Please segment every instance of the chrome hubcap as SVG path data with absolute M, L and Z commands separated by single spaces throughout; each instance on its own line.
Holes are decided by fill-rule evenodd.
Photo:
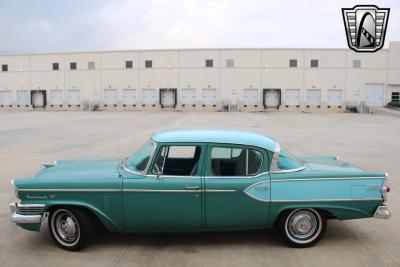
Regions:
M 298 239 L 306 239 L 313 235 L 317 229 L 318 227 L 318 221 L 314 213 L 311 212 L 307 210 L 301 210 L 297 212 L 295 212 L 289 219 L 288 226 L 289 234 Z
M 73 243 L 78 238 L 79 234 L 79 226 L 75 218 L 72 214 L 65 212 L 60 212 L 56 218 L 55 223 L 57 234 L 62 240 L 68 243 Z

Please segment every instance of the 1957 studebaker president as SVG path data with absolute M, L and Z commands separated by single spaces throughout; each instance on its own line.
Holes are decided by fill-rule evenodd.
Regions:
M 391 215 L 385 203 L 386 193 L 391 190 L 387 185 L 387 174 L 382 172 L 367 172 L 349 163 L 341 161 L 335 156 L 293 157 L 274 140 L 266 136 L 247 132 L 223 130 L 176 130 L 157 133 L 130 157 L 121 161 L 99 160 L 95 161 L 83 160 L 58 161 L 53 164 L 44 164 L 44 168 L 35 177 L 12 180 L 16 195 L 22 202 L 10 204 L 11 220 L 25 229 L 39 231 L 43 218 L 48 216 L 49 232 L 56 243 L 64 249 L 77 250 L 85 246 L 96 231 L 92 224 L 101 223 L 108 230 L 114 232 L 167 232 L 260 229 L 276 226 L 289 245 L 297 247 L 311 246 L 321 239 L 327 227 L 327 219 L 345 220 L 372 217 L 387 218 Z

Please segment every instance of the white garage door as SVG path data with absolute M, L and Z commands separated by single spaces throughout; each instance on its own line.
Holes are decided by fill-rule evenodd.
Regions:
M 80 90 L 69 90 L 68 93 L 68 101 L 69 105 L 79 105 L 80 103 Z
M 61 90 L 51 90 L 51 104 L 54 105 L 62 105 L 63 103 L 63 91 Z
M 196 89 L 182 89 L 182 104 L 195 104 L 196 102 Z
M 117 90 L 115 89 L 104 89 L 104 103 L 108 105 L 112 105 L 116 104 L 117 100 Z
M 18 90 L 17 93 L 17 104 L 23 106 L 30 105 L 30 92 L 27 90 Z
M 380 107 L 384 106 L 384 85 L 382 84 L 366 84 L 365 87 L 365 103 L 367 106 L 371 106 Z
M 286 89 L 285 92 L 285 104 L 289 106 L 299 106 L 300 104 L 300 90 L 298 89 Z
M 321 104 L 321 90 L 319 89 L 307 89 L 307 105 L 310 106 L 320 106 Z
M 136 103 L 136 89 L 123 89 L 123 104 L 130 105 L 135 105 Z
M 208 105 L 216 105 L 217 103 L 217 94 L 216 89 L 206 88 L 205 87 L 202 91 L 203 104 Z
M 243 94 L 243 104 L 246 105 L 257 105 L 258 103 L 258 89 L 244 89 Z
M 156 90 L 154 89 L 144 89 L 142 90 L 143 104 L 152 105 L 156 104 Z
M 4 106 L 8 105 L 7 106 L 12 104 L 12 96 L 11 91 L 0 91 L 0 104 Z
M 264 96 L 265 98 L 265 103 L 266 107 L 278 107 L 280 103 L 279 102 L 279 91 L 277 90 L 269 90 L 267 91 L 266 91 Z
M 342 106 L 343 101 L 342 98 L 342 90 L 340 89 L 330 89 L 328 90 L 327 101 L 327 105 L 330 106 Z
M 171 107 L 175 106 L 175 91 L 171 89 L 161 90 L 161 102 L 163 107 Z
M 41 91 L 37 91 L 33 93 L 33 107 L 40 107 L 40 108 L 44 107 L 44 93 Z

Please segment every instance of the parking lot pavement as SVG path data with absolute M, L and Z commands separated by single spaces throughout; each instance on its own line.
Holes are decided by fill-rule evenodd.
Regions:
M 28 112 L 24 113 L 0 113 L 0 266 L 209 266 L 400 266 L 400 181 L 400 163 L 399 159 L 400 143 L 400 118 L 388 115 L 354 114 L 268 113 L 130 112 Z M 109 234 L 99 233 L 95 242 L 82 252 L 73 253 L 62 250 L 54 245 L 47 231 L 47 224 L 43 225 L 40 233 L 24 231 L 8 221 L 8 203 L 15 200 L 10 182 L 11 178 L 33 176 L 41 167 L 39 162 L 51 162 L 55 160 L 89 157 L 123 157 L 130 154 L 150 137 L 151 133 L 164 129 L 199 128 L 228 128 L 254 131 L 272 136 L 295 154 L 317 154 L 340 155 L 341 159 L 352 162 L 365 169 L 389 172 L 392 191 L 389 195 L 389 206 L 393 214 L 390 220 L 368 219 L 345 221 L 330 221 L 324 239 L 314 247 L 305 249 L 287 248 L 273 230 L 241 232 L 178 234 Z

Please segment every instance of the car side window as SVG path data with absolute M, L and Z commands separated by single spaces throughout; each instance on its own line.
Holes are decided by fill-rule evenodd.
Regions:
M 255 175 L 260 171 L 263 161 L 263 157 L 261 152 L 253 149 L 239 148 L 227 147 L 213 147 L 211 151 L 211 170 L 213 176 L 251 176 Z
M 153 166 L 152 170 L 152 174 L 160 175 L 183 176 L 193 176 L 197 175 L 199 168 L 199 163 L 201 152 L 201 146 L 163 146 L 159 151 Z

